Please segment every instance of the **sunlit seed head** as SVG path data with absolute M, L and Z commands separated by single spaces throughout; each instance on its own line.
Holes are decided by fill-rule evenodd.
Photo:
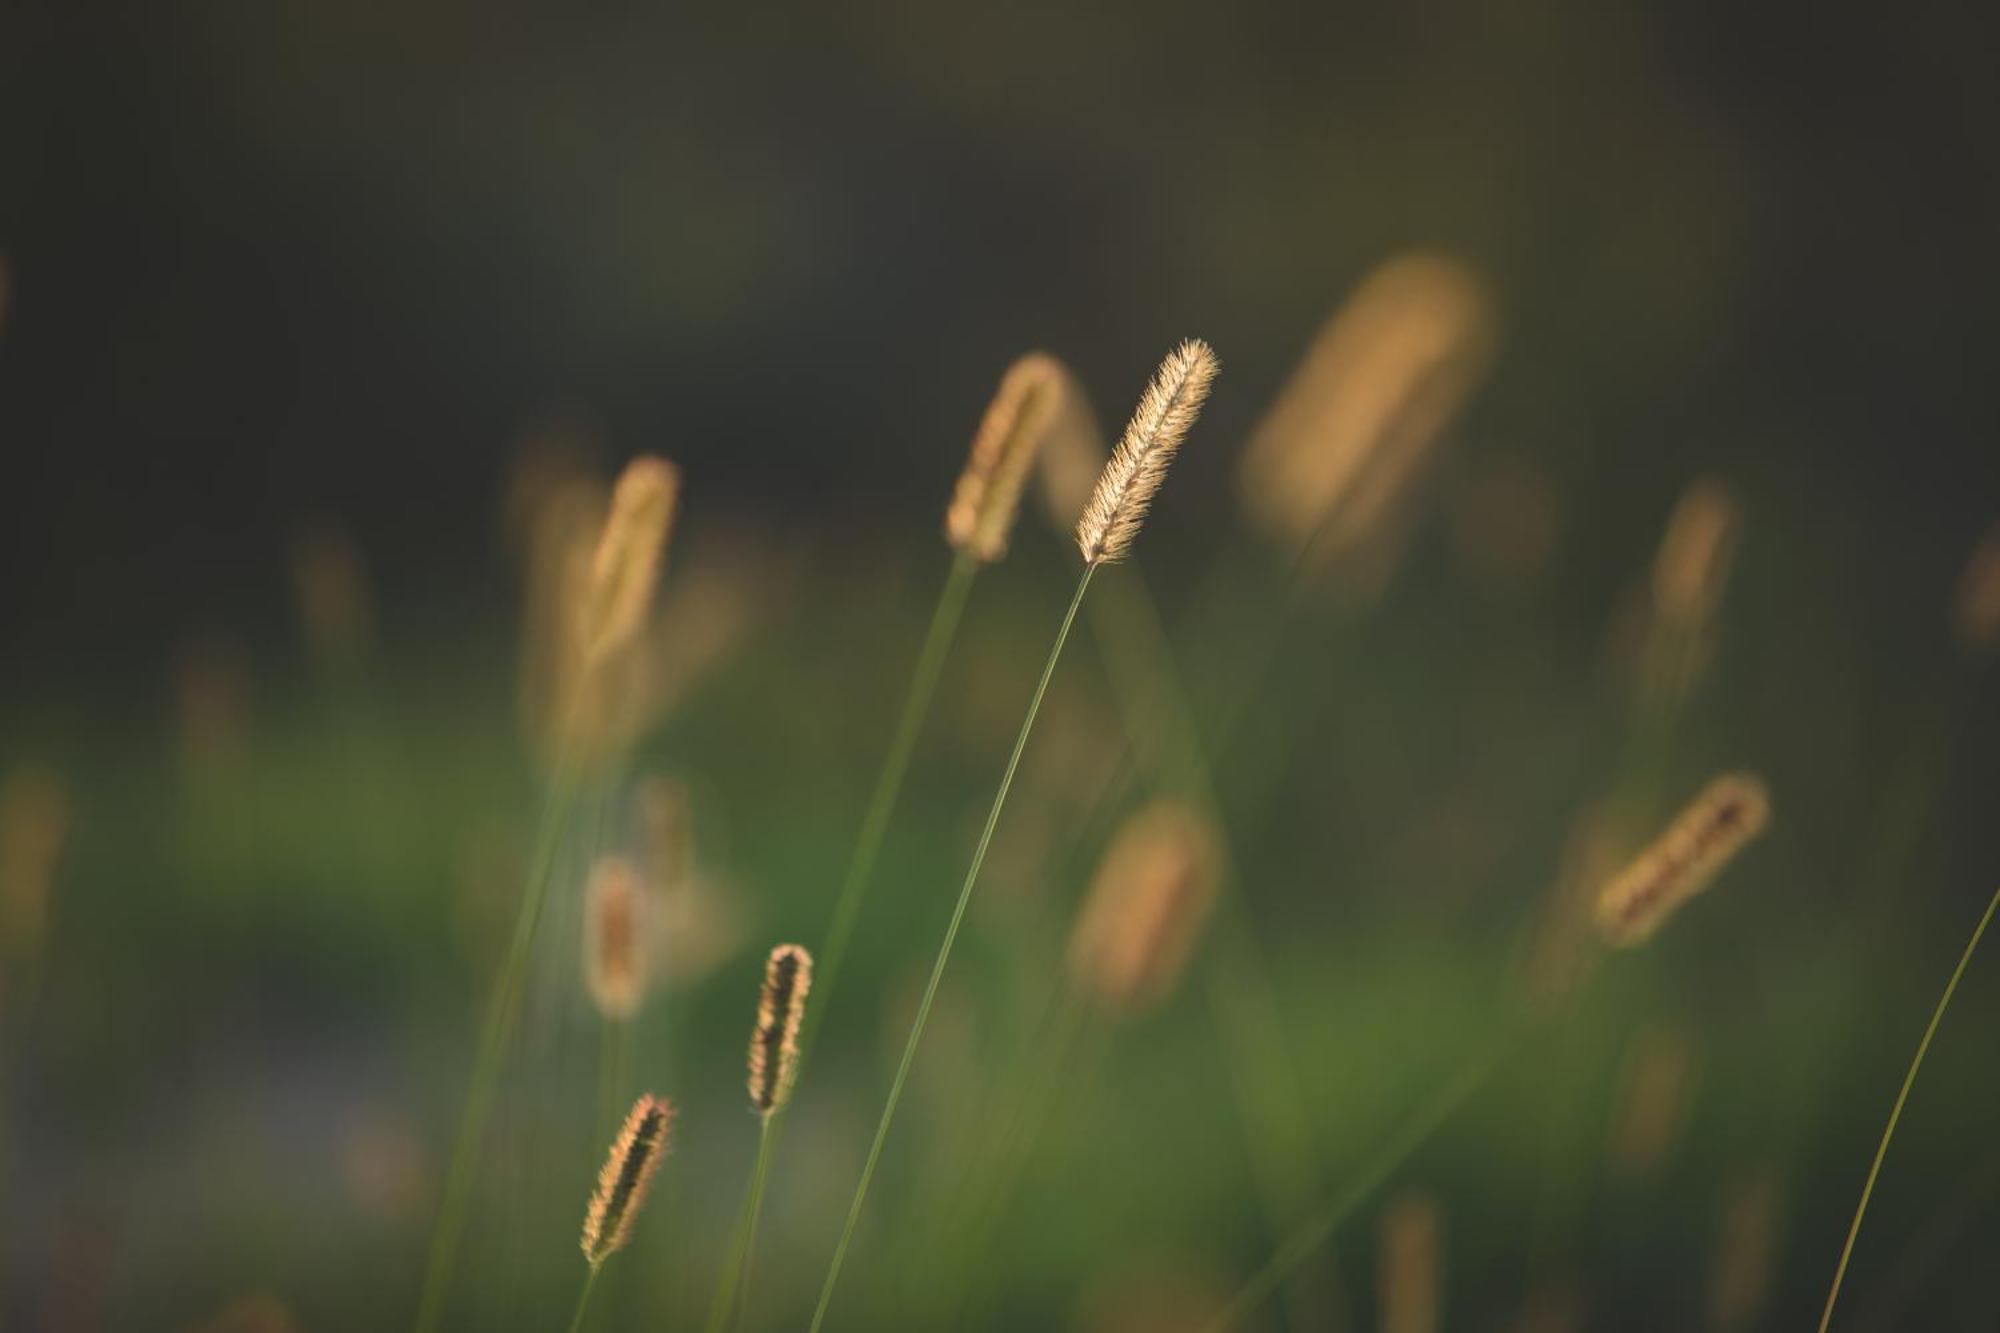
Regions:
M 760 995 L 758 1015 L 749 1050 L 748 1092 L 753 1109 L 766 1117 L 783 1105 L 796 1075 L 798 1056 L 798 1036 L 811 983 L 811 957 L 801 946 L 787 944 L 776 947 L 769 956 Z
M 1613 946 L 1632 947 L 1647 941 L 1684 903 L 1707 887 L 1721 868 L 1768 824 L 1771 809 L 1763 782 L 1750 774 L 1728 774 L 1713 780 L 1653 843 L 1602 889 L 1596 904 L 1596 918 L 1602 936 Z
M 1406 1191 L 1390 1202 L 1380 1219 L 1377 1285 L 1381 1317 L 1378 1326 L 1386 1333 L 1435 1333 L 1441 1325 L 1443 1249 L 1443 1213 L 1435 1197 L 1422 1191 Z
M 1490 364 L 1496 324 L 1492 299 L 1480 277 L 1456 258 L 1419 252 L 1396 256 L 1368 274 L 1315 339 L 1246 447 L 1238 477 L 1247 515 L 1253 525 L 1295 553 L 1309 554 L 1316 566 L 1335 564 L 1370 549 L 1401 516 L 1439 441 Z
M 1199 340 L 1186 340 L 1169 355 L 1156 372 L 1083 511 L 1077 527 L 1077 541 L 1086 564 L 1093 566 L 1125 559 L 1172 460 L 1201 409 L 1220 366 L 1210 346 Z
M 588 1207 L 581 1237 L 581 1249 L 593 1269 L 624 1245 L 647 1191 L 670 1145 L 673 1108 L 669 1101 L 649 1094 L 642 1094 L 633 1105 L 611 1147 Z
M 981 420 L 947 511 L 945 529 L 950 545 L 983 565 L 1004 557 L 1025 485 L 1043 441 L 1066 408 L 1063 400 L 1070 391 L 1070 377 L 1059 361 L 1044 352 L 1029 352 L 1009 367 Z
M 1137 1012 L 1157 1004 L 1172 992 L 1196 946 L 1217 892 L 1220 870 L 1219 841 L 1210 823 L 1185 803 L 1162 799 L 1132 815 L 1115 835 L 1099 866 L 1070 937 L 1067 962 L 1073 982 L 1113 1011 Z
M 613 490 L 609 511 L 591 562 L 589 580 L 578 613 L 579 639 L 586 662 L 598 662 L 635 638 L 647 618 L 678 501 L 679 472 L 672 464 L 654 456 L 642 456 L 630 462 Z

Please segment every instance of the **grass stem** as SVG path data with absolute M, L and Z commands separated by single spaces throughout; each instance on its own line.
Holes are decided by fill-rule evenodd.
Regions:
M 1887 1151 L 1915 1079 L 1945 1013 L 1977 947 L 2000 902 L 2000 890 L 1996 890 L 1972 933 L 1922 1036 L 1904 1078 L 1872 1160 L 1832 1281 L 1818 1326 L 1819 1333 L 1827 1332 L 1862 1222 Z
M 956 938 L 1020 762 L 1047 689 L 1097 566 L 1089 563 L 1084 569 L 1055 639 L 1024 718 L 938 952 L 841 1233 L 810 1326 L 811 1333 L 817 1333 L 823 1323 L 875 1171 Z

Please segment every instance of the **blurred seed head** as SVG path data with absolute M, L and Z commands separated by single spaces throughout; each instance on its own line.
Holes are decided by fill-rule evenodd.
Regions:
M 701 868 L 694 810 L 686 785 L 677 779 L 652 774 L 637 784 L 634 801 L 643 870 L 651 889 L 649 897 L 653 927 L 649 933 L 661 984 L 672 992 L 684 992 L 699 985 L 740 950 L 748 933 L 739 895 L 729 892 Z
M 1491 363 L 1495 324 L 1490 296 L 1478 276 L 1456 258 L 1418 252 L 1397 256 L 1372 271 L 1321 331 L 1246 446 L 1238 480 L 1251 524 L 1319 569 L 1353 558 L 1393 528 L 1407 510 L 1416 481 L 1426 472 L 1436 443 Z
M 209 1318 L 193 1326 L 192 1333 L 302 1333 L 304 1326 L 284 1302 L 272 1295 L 260 1293 L 238 1297 Z
M 616 1023 L 634 1018 L 644 1002 L 651 971 L 651 907 L 640 870 L 624 856 L 609 855 L 599 858 L 587 881 L 584 940 L 584 968 L 588 991 L 601 1016 Z
M 249 739 L 251 670 L 249 659 L 235 641 L 207 636 L 189 643 L 179 656 L 176 681 L 179 728 L 184 759 L 195 769 L 220 769 L 239 763 L 245 758 Z
M 1383 1211 L 1379 1225 L 1378 1254 L 1378 1300 L 1382 1333 L 1435 1333 L 1440 1326 L 1443 1301 L 1442 1210 L 1434 1197 L 1426 1192 L 1404 1192 Z
M 1953 629 L 1960 643 L 1968 650 L 1981 654 L 1991 653 L 2000 642 L 2000 523 L 1995 523 L 1982 535 L 1958 581 L 1953 606 Z
M 648 1093 L 637 1098 L 612 1145 L 587 1210 L 580 1245 L 589 1264 L 594 1268 L 624 1245 L 652 1181 L 670 1146 L 673 1111 L 671 1103 Z
M 678 469 L 664 460 L 650 455 L 632 459 L 613 489 L 609 510 L 591 562 L 589 579 L 578 609 L 578 638 L 587 664 L 596 665 L 632 641 L 648 618 L 677 504 L 680 482 Z
M 1769 799 L 1761 779 L 1745 774 L 1727 774 L 1712 781 L 1650 847 L 1605 885 L 1597 901 L 1596 918 L 1602 935 L 1612 946 L 1633 947 L 1649 939 L 1682 904 L 1706 888 L 1723 866 L 1769 823 Z
M 1162 798 L 1131 816 L 1115 835 L 1097 871 L 1071 935 L 1067 959 L 1072 982 L 1114 1011 L 1134 1014 L 1155 1006 L 1171 993 L 1192 954 L 1217 893 L 1220 868 L 1219 840 L 1208 821 L 1185 803 Z
M 43 940 L 57 867 L 70 829 L 70 803 L 67 787 L 52 771 L 22 766 L 9 772 L 0 784 L 0 949 L 12 954 L 28 956 L 38 951 Z
M 1044 352 L 1028 352 L 1009 367 L 979 425 L 946 514 L 945 530 L 949 544 L 983 565 L 1004 557 L 1024 487 L 1042 442 L 1064 408 L 1063 400 L 1070 391 L 1071 377 L 1059 361 Z
M 1200 411 L 1220 367 L 1207 343 L 1193 339 L 1182 342 L 1158 368 L 1083 510 L 1077 526 L 1078 545 L 1087 566 L 1118 562 L 1126 558 L 1171 462 Z
M 354 1107 L 346 1118 L 340 1152 L 341 1173 L 356 1204 L 382 1225 L 399 1226 L 420 1219 L 429 1197 L 430 1185 L 423 1139 L 410 1116 L 389 1106 L 364 1104 Z
M 1653 598 L 1656 612 L 1667 624 L 1684 630 L 1706 625 L 1718 606 L 1730 575 L 1741 521 L 1741 505 L 1731 489 L 1714 477 L 1701 477 L 1687 487 L 1671 513 L 1653 567 Z
M 757 1020 L 749 1050 L 748 1090 L 753 1110 L 768 1118 L 787 1098 L 796 1075 L 798 1056 L 797 1040 L 811 983 L 811 957 L 800 945 L 777 945 L 768 958 L 760 996 Z
M 1226 1305 L 1237 1282 L 1226 1277 L 1213 1259 L 1197 1254 L 1163 1254 L 1124 1260 L 1091 1278 L 1079 1299 L 1073 1327 L 1081 1333 L 1197 1333 L 1207 1327 L 1214 1312 Z
M 323 666 L 346 666 L 364 657 L 374 636 L 374 610 L 359 549 L 345 528 L 325 520 L 301 526 L 292 540 L 292 574 L 302 628 L 312 659 Z
M 1610 1164 L 1615 1171 L 1628 1176 L 1651 1175 L 1663 1165 L 1692 1106 L 1697 1081 L 1695 1051 L 1691 1039 L 1678 1027 L 1660 1022 L 1644 1029 L 1627 1054 L 1609 1146 Z
M 1780 1252 L 1785 1210 L 1782 1183 L 1774 1167 L 1763 1165 L 1732 1181 L 1725 1197 L 1712 1270 L 1709 1297 L 1710 1327 L 1723 1333 L 1759 1326 L 1767 1306 Z

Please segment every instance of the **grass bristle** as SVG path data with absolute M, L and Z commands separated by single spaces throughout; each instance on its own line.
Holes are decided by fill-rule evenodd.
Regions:
M 1182 342 L 1162 363 L 1146 390 L 1124 434 L 1101 475 L 1077 525 L 1077 540 L 1086 565 L 1113 563 L 1126 558 L 1171 461 L 1201 409 L 1220 365 L 1207 343 L 1195 339 Z
M 760 996 L 758 1016 L 749 1051 L 748 1090 L 753 1110 L 767 1117 L 784 1103 L 795 1075 L 798 1055 L 798 1036 L 811 979 L 811 957 L 804 948 L 787 943 L 776 947 L 769 957 Z
M 588 1208 L 582 1232 L 581 1249 L 593 1268 L 624 1245 L 652 1180 L 670 1146 L 673 1109 L 671 1102 L 648 1093 L 638 1097 L 612 1144 Z

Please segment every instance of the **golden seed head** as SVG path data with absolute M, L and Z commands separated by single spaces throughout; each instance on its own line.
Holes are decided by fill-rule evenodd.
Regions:
M 1996 523 L 1985 532 L 1964 569 L 1956 589 L 1953 611 L 1954 630 L 1961 644 L 1968 649 L 1980 653 L 1990 652 L 2000 641 L 2000 523 Z
M 588 1207 L 582 1233 L 581 1248 L 593 1269 L 624 1245 L 653 1178 L 669 1148 L 674 1109 L 668 1100 L 646 1093 L 637 1099 L 612 1144 Z
M 749 1050 L 748 1091 L 753 1110 L 767 1117 L 784 1103 L 795 1077 L 798 1057 L 797 1040 L 811 979 L 811 957 L 804 948 L 787 943 L 774 948 L 768 959 L 760 996 L 757 1020 Z
M 1677 1027 L 1659 1024 L 1641 1034 L 1627 1058 L 1609 1146 L 1611 1165 L 1629 1175 L 1648 1174 L 1659 1167 L 1672 1147 L 1693 1102 L 1696 1079 L 1695 1049 L 1689 1037 Z
M 1191 956 L 1216 895 L 1220 863 L 1219 842 L 1209 823 L 1188 805 L 1163 798 L 1133 814 L 1118 831 L 1099 866 L 1069 941 L 1068 964 L 1072 980 L 1115 1011 L 1138 1012 L 1157 1004 L 1171 992 Z
M 1663 620 L 1680 628 L 1697 628 L 1707 621 L 1718 604 L 1730 573 L 1740 520 L 1740 505 L 1731 489 L 1715 478 L 1703 477 L 1691 484 L 1680 498 L 1670 516 L 1653 567 L 1653 602 Z
M 1219 368 L 1219 361 L 1206 343 L 1194 338 L 1181 343 L 1161 365 L 1146 390 L 1124 434 L 1100 476 L 1077 525 L 1077 540 L 1086 565 L 1120 561 L 1127 555 L 1171 461 L 1199 413 Z
M 1008 369 L 981 421 L 947 511 L 945 529 L 949 544 L 983 565 L 1003 558 L 1019 508 L 1021 495 L 1041 445 L 1066 409 L 1064 399 L 1072 392 L 1071 378 L 1061 362 L 1040 351 L 1025 354 Z
M 1491 297 L 1479 276 L 1455 258 L 1410 252 L 1373 269 L 1322 329 L 1250 440 L 1242 459 L 1239 481 L 1248 517 L 1255 526 L 1297 553 L 1310 551 L 1316 564 L 1328 564 L 1365 551 L 1402 517 L 1415 482 L 1427 471 L 1436 444 L 1491 361 L 1495 322 Z
M 1685 902 L 1703 890 L 1738 851 L 1766 827 L 1770 814 L 1768 796 L 1761 779 L 1745 774 L 1727 774 L 1710 783 L 1655 842 L 1601 889 L 1595 909 L 1600 933 L 1613 946 L 1629 947 L 1644 943 Z
M 591 563 L 588 583 L 578 610 L 579 640 L 586 663 L 598 663 L 634 638 L 647 617 L 676 508 L 680 474 L 672 464 L 653 456 L 642 456 L 630 462 L 613 490 L 610 507 Z
M 594 866 L 586 889 L 585 971 L 588 990 L 601 1015 L 611 1021 L 627 1021 L 637 1013 L 646 995 L 650 973 L 649 904 L 641 872 L 630 860 L 621 856 L 604 856 Z

